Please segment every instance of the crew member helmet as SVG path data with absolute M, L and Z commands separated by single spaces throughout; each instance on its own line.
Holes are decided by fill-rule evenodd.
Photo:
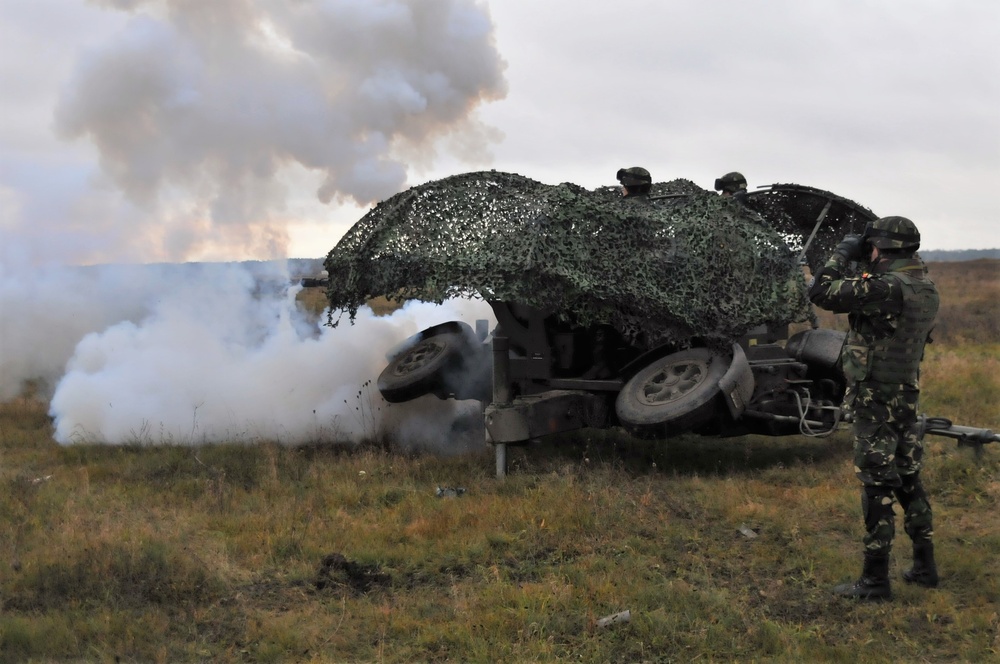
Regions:
M 916 226 L 910 219 L 899 216 L 888 216 L 868 223 L 865 230 L 864 237 L 872 245 L 880 249 L 898 249 L 916 251 L 920 245 L 920 235 Z
M 735 193 L 739 191 L 747 189 L 747 182 L 744 176 L 738 172 L 731 172 L 715 180 L 715 190 L 727 193 Z
M 652 181 L 649 171 L 641 167 L 620 168 L 617 174 L 617 178 L 622 185 L 627 187 L 645 185 L 651 185 Z

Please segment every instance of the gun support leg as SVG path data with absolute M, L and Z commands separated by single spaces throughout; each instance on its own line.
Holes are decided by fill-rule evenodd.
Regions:
M 496 475 L 497 479 L 502 479 L 506 477 L 507 471 L 507 447 L 505 443 L 499 443 L 494 446 L 495 452 Z
M 510 370 L 509 361 L 509 340 L 503 333 L 501 327 L 496 326 L 492 342 L 493 366 L 493 403 L 500 405 L 510 404 L 512 398 L 509 377 Z M 503 479 L 507 472 L 507 454 L 506 443 L 498 443 L 494 445 L 496 465 L 496 475 L 498 479 Z

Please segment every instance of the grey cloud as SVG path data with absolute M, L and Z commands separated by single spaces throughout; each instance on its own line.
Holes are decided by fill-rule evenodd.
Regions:
M 209 3 L 174 0 L 167 2 L 113 2 L 104 4 L 137 12 L 119 35 L 84 54 L 62 92 L 56 111 L 57 127 L 65 138 L 87 138 L 98 148 L 102 170 L 135 204 L 158 213 L 153 218 L 163 222 L 169 209 L 192 210 L 212 221 L 211 230 L 227 224 L 274 225 L 288 194 L 275 178 L 287 165 L 296 164 L 324 175 L 316 195 L 324 202 L 372 203 L 404 188 L 409 166 L 397 157 L 395 150 L 434 150 L 437 142 L 458 126 L 469 125 L 470 135 L 489 140 L 489 131 L 478 130 L 474 110 L 481 103 L 505 95 L 504 64 L 494 47 L 490 17 L 482 6 L 469 0 L 394 1 L 375 3 L 346 1 L 288 3 L 264 0 L 231 0 Z
M 688 177 L 707 187 L 723 171 L 741 169 L 754 184 L 793 181 L 831 189 L 878 210 L 907 210 L 914 219 L 927 219 L 929 248 L 996 247 L 997 235 L 988 231 L 1000 212 L 994 199 L 982 196 L 982 183 L 1000 178 L 1000 50 L 1000 4 L 969 0 L 872 3 L 854 0 L 682 3 L 644 2 L 584 4 L 553 0 L 533 6 L 531 22 L 503 2 L 494 2 L 499 40 L 510 65 L 511 98 L 485 110 L 488 120 L 506 129 L 505 143 L 497 149 L 496 168 L 530 165 L 538 179 L 575 182 L 589 186 L 614 183 L 613 172 L 625 164 L 644 164 L 661 177 Z

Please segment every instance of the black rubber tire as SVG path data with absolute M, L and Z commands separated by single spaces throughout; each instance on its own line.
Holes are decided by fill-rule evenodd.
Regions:
M 377 386 L 384 399 L 391 403 L 401 403 L 441 389 L 446 385 L 448 374 L 461 367 L 463 356 L 469 352 L 469 345 L 465 335 L 460 332 L 443 332 L 423 339 L 392 359 L 379 376 Z
M 692 348 L 665 356 L 654 361 L 639 371 L 623 386 L 616 400 L 616 413 L 621 424 L 632 433 L 644 437 L 664 437 L 688 431 L 706 423 L 717 415 L 716 411 L 721 403 L 719 382 L 731 363 L 731 358 L 724 354 L 705 348 Z

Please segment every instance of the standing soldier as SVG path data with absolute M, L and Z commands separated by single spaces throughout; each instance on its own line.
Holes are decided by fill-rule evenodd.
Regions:
M 740 172 L 731 172 L 715 180 L 715 190 L 720 192 L 720 196 L 729 197 L 742 204 L 746 205 L 747 185 L 746 179 Z
M 648 196 L 651 190 L 652 181 L 650 173 L 647 169 L 640 167 L 621 168 L 617 173 L 617 178 L 621 185 L 622 197 L 643 197 Z
M 919 367 L 939 305 L 939 294 L 922 261 L 915 253 L 921 241 L 917 227 L 909 219 L 892 215 L 869 223 L 864 235 L 847 235 L 817 275 L 808 295 L 812 303 L 836 313 L 848 313 L 850 327 L 841 356 L 848 387 L 844 405 L 853 411 L 853 432 L 855 439 L 855 472 L 863 484 L 862 505 L 866 533 L 863 572 L 856 582 L 835 586 L 834 594 L 865 600 L 892 598 L 887 566 L 895 528 L 892 499 L 897 498 L 904 512 L 904 528 L 913 543 L 913 567 L 902 575 L 905 581 L 933 588 L 939 583 L 933 552 L 931 506 L 920 479 L 923 450 L 915 431 L 919 393 Z M 868 261 L 867 270 L 859 277 L 844 276 L 850 261 Z

